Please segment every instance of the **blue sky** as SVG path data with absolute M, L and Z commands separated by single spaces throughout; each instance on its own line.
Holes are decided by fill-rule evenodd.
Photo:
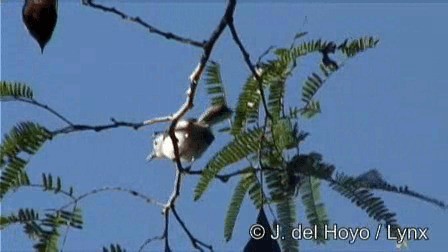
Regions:
M 355 175 L 372 168 L 380 170 L 387 180 L 398 185 L 407 185 L 416 190 L 447 201 L 446 168 L 448 161 L 448 110 L 446 68 L 448 34 L 443 24 L 448 23 L 448 4 L 302 4 L 264 2 L 259 4 L 241 3 L 236 7 L 235 24 L 246 47 L 254 60 L 270 45 L 287 46 L 297 32 L 308 31 L 307 39 L 321 38 L 341 42 L 345 39 L 368 35 L 380 37 L 379 46 L 352 60 L 330 80 L 319 94 L 323 113 L 314 119 L 301 122 L 303 129 L 312 133 L 303 146 L 303 152 L 317 151 L 323 154 L 325 161 L 335 164 L 341 171 Z M 106 124 L 111 116 L 119 120 L 140 121 L 173 113 L 183 103 L 189 75 L 195 67 L 201 54 L 200 50 L 150 34 L 140 27 L 126 22 L 115 16 L 81 6 L 76 2 L 62 1 L 59 5 L 59 18 L 53 37 L 42 56 L 36 42 L 30 37 L 21 20 L 21 1 L 2 3 L 1 79 L 29 83 L 38 98 L 77 123 Z M 167 200 L 171 192 L 175 167 L 168 161 L 144 162 L 150 149 L 152 132 L 165 128 L 167 124 L 159 124 L 136 131 L 123 128 L 96 133 L 84 132 L 59 137 L 48 143 L 31 160 L 28 170 L 32 180 L 39 181 L 42 172 L 61 176 L 65 185 L 73 185 L 78 193 L 105 186 L 120 186 L 134 189 L 163 201 Z M 111 243 L 119 243 L 130 250 L 136 250 L 146 238 L 162 234 L 163 220 L 159 208 L 146 204 L 125 194 L 111 192 L 94 196 L 81 202 L 85 222 L 83 231 L 70 230 L 64 250 L 96 250 Z M 187 177 L 176 208 L 194 235 L 220 251 L 239 251 L 248 239 L 248 227 L 256 220 L 256 211 L 247 199 L 241 210 L 232 240 L 226 244 L 223 235 L 223 221 L 236 179 L 225 184 L 215 182 L 201 200 L 193 203 L 193 193 L 198 177 Z M 201 40 L 207 38 L 221 18 L 225 5 L 200 2 L 139 4 L 116 4 L 129 14 L 140 16 L 158 28 Z M 388 207 L 397 213 L 401 226 L 428 227 L 429 241 L 410 242 L 410 251 L 446 251 L 447 212 L 425 203 L 401 196 L 382 193 Z M 216 45 L 211 58 L 221 64 L 230 104 L 235 104 L 240 89 L 248 74 L 248 70 L 227 29 Z M 323 196 L 331 222 L 344 227 L 368 227 L 373 231 L 377 224 L 362 211 L 323 185 Z M 25 104 L 1 104 L 1 127 L 3 136 L 17 121 L 34 120 L 52 129 L 64 126 L 57 119 L 43 111 Z M 37 190 L 26 189 L 7 196 L 2 202 L 2 213 L 8 213 L 21 207 L 55 208 L 66 202 L 62 196 L 47 194 Z M 370 239 L 349 245 L 347 241 L 331 241 L 324 247 L 308 242 L 301 242 L 301 251 L 390 251 L 396 248 L 392 241 Z M 2 231 L 2 248 L 6 251 L 29 250 L 32 245 L 19 226 Z M 288 83 L 288 101 L 298 103 L 303 76 L 318 68 L 314 63 L 305 61 L 300 67 L 296 77 Z M 175 251 L 191 250 L 190 242 L 174 219 L 170 223 L 170 242 Z M 230 139 L 218 133 L 215 142 L 195 165 L 195 169 L 203 168 L 207 160 Z M 187 116 L 196 116 L 206 108 L 208 100 L 201 83 L 194 108 Z M 158 251 L 164 246 L 161 242 L 154 242 L 147 251 Z M 305 221 L 305 215 L 299 203 L 298 221 Z

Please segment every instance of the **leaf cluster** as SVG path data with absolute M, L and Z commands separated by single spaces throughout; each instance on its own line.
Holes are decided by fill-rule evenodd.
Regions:
M 365 51 L 377 46 L 378 40 L 372 37 L 362 37 L 358 39 L 346 40 L 339 44 L 332 41 L 314 40 L 297 43 L 307 33 L 299 33 L 288 48 L 277 48 L 268 60 L 260 61 L 256 66 L 259 78 L 249 75 L 244 83 L 237 102 L 229 133 L 233 139 L 213 156 L 206 165 L 195 189 L 195 200 L 201 198 L 215 180 L 224 171 L 241 163 L 247 163 L 233 192 L 225 219 L 224 236 L 227 241 L 231 239 L 239 211 L 246 195 L 260 212 L 267 206 L 275 205 L 276 213 L 271 212 L 274 222 L 287 229 L 293 229 L 297 223 L 297 202 L 300 198 L 309 224 L 316 227 L 318 231 L 316 243 L 326 243 L 323 233 L 324 227 L 330 223 L 329 217 L 320 192 L 321 185 L 324 183 L 367 213 L 373 220 L 392 226 L 395 231 L 399 226 L 395 213 L 391 211 L 374 191 L 379 190 L 407 195 L 446 208 L 445 203 L 410 190 L 406 187 L 397 187 L 385 181 L 378 173 L 353 177 L 337 171 L 335 166 L 324 162 L 321 154 L 314 152 L 306 154 L 301 153 L 300 146 L 309 134 L 299 129 L 301 120 L 309 119 L 321 112 L 321 104 L 316 98 L 319 91 L 335 73 L 341 70 L 347 61 Z M 321 59 L 316 70 L 304 79 L 300 96 L 301 106 L 289 105 L 285 98 L 290 80 L 303 58 L 316 53 Z M 213 103 L 225 101 L 224 88 L 218 63 L 214 62 L 207 66 L 207 89 Z M 282 251 L 298 251 L 298 241 L 286 238 L 281 240 Z M 262 103 L 262 94 L 267 94 L 267 104 Z M 250 240 L 248 245 L 254 246 L 254 240 Z

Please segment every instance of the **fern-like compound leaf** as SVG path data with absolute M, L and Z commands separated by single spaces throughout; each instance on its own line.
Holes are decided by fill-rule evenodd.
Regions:
M 19 97 L 29 99 L 33 99 L 33 92 L 31 88 L 25 84 L 16 82 L 2 81 L 0 81 L 0 99 L 8 98 L 9 97 L 13 98 L 17 98 Z
M 225 146 L 222 150 L 218 151 L 212 159 L 208 163 L 206 167 L 203 171 L 202 175 L 195 189 L 195 194 L 194 199 L 196 200 L 200 198 L 207 189 L 211 182 L 215 177 L 221 170 L 229 165 L 237 162 L 244 158 L 250 154 L 256 152 L 258 149 L 262 133 L 262 129 L 257 128 L 236 136 L 232 142 Z

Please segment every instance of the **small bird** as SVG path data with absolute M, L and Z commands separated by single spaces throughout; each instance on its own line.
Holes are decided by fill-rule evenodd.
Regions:
M 50 39 L 53 33 L 57 20 L 57 0 L 25 0 L 22 11 L 22 15 L 23 21 L 29 32 L 32 36 L 38 43 L 40 47 L 42 54 L 46 45 Z
M 208 109 L 197 119 L 180 120 L 175 127 L 175 135 L 178 140 L 179 154 L 181 162 L 192 162 L 198 159 L 204 153 L 214 140 L 215 138 L 211 129 L 212 126 L 224 120 L 230 116 L 233 111 L 225 105 L 214 105 Z M 147 160 L 150 161 L 157 158 L 160 159 L 166 158 L 171 160 L 175 160 L 175 155 L 172 141 L 167 130 L 154 136 L 152 152 L 147 156 Z

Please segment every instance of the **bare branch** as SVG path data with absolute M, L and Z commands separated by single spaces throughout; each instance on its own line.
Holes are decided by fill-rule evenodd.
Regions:
M 198 249 L 199 251 L 203 251 L 203 249 L 198 245 L 200 245 L 206 248 L 210 251 L 213 251 L 213 247 L 212 246 L 205 243 L 194 237 L 178 214 L 174 207 L 171 208 L 173 214 L 178 222 L 181 226 L 189 238 L 194 248 Z
M 169 40 L 173 40 L 179 42 L 193 46 L 203 48 L 206 43 L 205 41 L 201 42 L 188 38 L 180 36 L 170 32 L 165 32 L 151 25 L 144 21 L 138 16 L 132 17 L 114 7 L 109 7 L 96 3 L 92 0 L 82 0 L 83 5 L 109 13 L 117 15 L 123 19 L 140 25 L 147 29 L 149 33 L 153 33 L 161 36 Z
M 61 114 L 56 111 L 47 105 L 45 104 L 43 104 L 34 99 L 30 99 L 21 97 L 11 97 L 9 100 L 8 98 L 6 99 L 4 98 L 0 99 L 0 101 L 5 102 L 10 102 L 17 101 L 21 102 L 28 103 L 46 110 L 60 119 L 69 125 L 73 125 L 73 123 Z
M 52 137 L 62 134 L 67 134 L 80 131 L 93 131 L 98 132 L 114 128 L 124 127 L 128 127 L 132 128 L 136 130 L 144 126 L 153 124 L 155 123 L 169 121 L 171 117 L 164 117 L 156 118 L 142 122 L 132 122 L 118 121 L 113 118 L 110 119 L 112 123 L 103 125 L 91 125 L 75 124 L 60 113 L 55 110 L 49 106 L 38 101 L 34 99 L 30 99 L 21 97 L 13 97 L 9 98 L 4 98 L 0 99 L 0 101 L 5 102 L 13 102 L 15 101 L 27 103 L 36 106 L 45 110 L 49 112 L 69 125 L 51 132 Z
M 172 120 L 172 116 L 166 116 L 164 117 L 160 117 L 152 119 L 147 120 L 142 123 L 145 125 L 149 125 L 162 122 L 166 122 Z
M 82 200 L 88 197 L 99 193 L 115 191 L 128 193 L 129 194 L 133 196 L 144 200 L 146 203 L 155 205 L 163 208 L 164 204 L 145 195 L 141 193 L 131 189 L 120 187 L 102 187 L 104 188 L 94 189 L 80 196 L 75 198 L 75 199 L 59 208 L 61 210 L 65 209 L 71 205 L 76 204 Z
M 173 114 L 172 118 L 172 122 L 169 129 L 169 134 L 171 139 L 173 143 L 176 162 L 178 169 L 182 170 L 182 166 L 180 161 L 177 140 L 174 133 L 174 130 L 178 120 L 184 116 L 194 105 L 194 99 L 196 92 L 197 85 L 200 78 L 214 46 L 216 42 L 226 27 L 227 25 L 227 20 L 231 19 L 233 15 L 235 8 L 236 4 L 236 0 L 229 0 L 227 5 L 226 10 L 218 25 L 212 33 L 208 41 L 205 43 L 203 53 L 199 63 L 193 72 L 190 76 L 190 85 L 186 93 L 187 94 L 187 98 L 185 102 L 176 113 Z
M 264 92 L 262 81 L 260 75 L 255 68 L 250 59 L 250 55 L 249 54 L 242 43 L 238 35 L 235 27 L 233 21 L 233 17 L 229 17 L 228 21 L 228 25 L 231 32 L 232 36 L 233 39 L 239 48 L 242 54 L 247 65 L 258 83 L 260 94 L 265 112 L 267 117 L 271 119 L 272 119 L 272 117 L 268 109 L 266 98 Z
M 255 65 L 257 66 L 257 65 L 261 64 L 262 59 L 272 51 L 270 50 L 272 50 L 276 47 L 272 46 L 270 46 L 258 57 L 257 62 Z
M 62 134 L 67 134 L 80 131 L 92 131 L 99 132 L 105 130 L 122 127 L 128 127 L 132 128 L 136 130 L 147 125 L 151 125 L 156 123 L 170 121 L 172 116 L 160 117 L 156 118 L 144 121 L 145 122 L 132 122 L 118 121 L 113 118 L 110 119 L 112 123 L 103 125 L 92 125 L 76 124 L 49 106 L 38 101 L 34 99 L 30 99 L 21 97 L 8 97 L 0 99 L 0 101 L 5 102 L 15 102 L 15 101 L 27 103 L 36 106 L 45 110 L 49 112 L 65 122 L 68 126 L 63 127 L 59 129 L 52 131 L 51 132 L 52 137 Z
M 178 141 L 175 135 L 175 128 L 177 123 L 194 105 L 194 100 L 198 83 L 198 82 L 209 59 L 213 48 L 216 42 L 226 27 L 227 25 L 227 20 L 233 16 L 236 4 L 236 0 L 229 0 L 225 12 L 218 25 L 212 33 L 208 41 L 203 45 L 203 53 L 197 66 L 190 76 L 190 85 L 186 92 L 187 96 L 186 100 L 176 113 L 170 116 L 160 118 L 155 122 L 168 120 L 172 121 L 169 128 L 169 135 L 173 145 L 175 157 L 176 169 L 176 173 L 173 190 L 170 198 L 164 206 L 163 211 L 165 218 L 165 229 L 162 236 L 165 240 L 165 251 L 171 251 L 168 239 L 168 231 L 169 213 L 171 209 L 176 218 L 192 241 L 194 247 L 198 249 L 198 243 L 206 247 L 212 247 L 198 241 L 193 237 L 175 211 L 174 208 L 176 200 L 180 194 L 182 177 L 188 170 L 183 168 L 180 159 Z M 144 122 L 149 125 L 152 120 L 149 120 Z
M 165 240 L 165 252 L 171 252 L 171 249 L 169 245 L 168 228 L 169 230 L 169 211 L 166 211 L 164 214 L 165 218 L 165 222 L 164 231 L 162 236 Z
M 140 246 L 138 251 L 140 252 L 143 251 L 144 248 L 149 244 L 154 241 L 159 240 L 163 240 L 164 238 L 164 236 L 162 235 L 158 236 L 151 237 L 145 240 L 143 244 Z
M 249 173 L 254 173 L 260 170 L 261 169 L 251 167 L 249 168 L 247 168 L 239 170 L 226 174 L 221 175 L 219 174 L 215 175 L 215 178 L 219 179 L 220 181 L 225 183 L 228 182 L 229 179 L 235 176 L 236 176 Z M 195 170 L 197 171 L 191 170 L 186 170 L 185 173 L 191 175 L 202 175 L 204 171 L 202 170 Z
M 93 131 L 98 132 L 106 130 L 115 128 L 124 127 L 132 128 L 136 130 L 144 126 L 145 126 L 144 122 L 140 122 L 136 123 L 132 122 L 118 121 L 113 118 L 110 119 L 112 123 L 103 125 L 95 125 L 97 126 L 87 125 L 75 124 L 52 131 L 51 132 L 52 137 L 62 134 L 67 134 L 75 132 L 84 131 Z
M 174 205 L 177 198 L 180 194 L 181 184 L 182 175 L 182 171 L 180 169 L 176 169 L 176 173 L 174 183 L 174 187 L 171 195 L 169 199 L 165 205 L 163 211 L 164 213 L 170 210 Z

